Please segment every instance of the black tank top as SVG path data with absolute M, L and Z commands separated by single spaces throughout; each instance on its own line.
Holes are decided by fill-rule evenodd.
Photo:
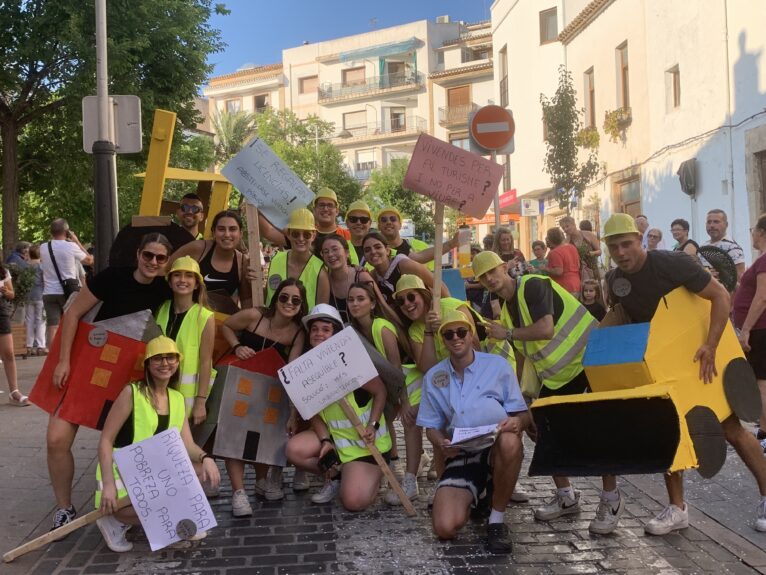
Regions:
M 240 335 L 240 343 L 245 346 L 249 347 L 256 352 L 259 352 L 269 348 L 274 348 L 285 361 L 288 361 L 291 348 L 300 330 L 297 331 L 291 343 L 287 345 L 255 333 L 263 318 L 262 315 L 252 332 L 244 329 Z
M 215 246 L 214 244 L 203 256 L 199 262 L 200 269 L 207 291 L 224 290 L 229 296 L 233 296 L 239 288 L 240 283 L 239 274 L 239 270 L 236 251 L 234 255 L 231 268 L 228 272 L 222 272 L 215 269 L 212 264 L 212 257 Z

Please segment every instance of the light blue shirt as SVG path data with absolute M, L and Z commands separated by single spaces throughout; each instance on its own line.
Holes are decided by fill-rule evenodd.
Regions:
M 475 352 L 475 358 L 472 364 L 465 368 L 462 381 L 448 358 L 438 363 L 425 374 L 422 396 L 417 419 L 417 424 L 425 428 L 446 430 L 450 438 L 455 427 L 475 427 L 485 425 L 498 424 L 507 418 L 508 413 L 523 412 L 527 410 L 515 373 L 506 360 L 497 355 L 479 352 Z

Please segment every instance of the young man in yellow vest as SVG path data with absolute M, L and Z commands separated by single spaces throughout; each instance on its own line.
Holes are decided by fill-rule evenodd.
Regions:
M 487 328 L 492 337 L 509 341 L 515 346 L 519 374 L 525 361 L 531 361 L 542 384 L 540 397 L 579 394 L 588 391 L 589 385 L 582 363 L 588 335 L 597 322 L 578 300 L 557 283 L 544 276 L 527 274 L 515 280 L 508 273 L 508 265 L 494 252 L 487 251 L 477 254 L 472 263 L 474 275 L 487 290 L 501 298 L 501 322 L 490 322 Z M 596 516 L 589 526 L 591 533 L 606 534 L 614 530 L 624 509 L 624 502 L 613 476 L 604 476 L 602 493 Z M 566 477 L 553 477 L 558 491 L 551 501 L 535 510 L 537 520 L 551 520 L 566 514 L 577 513 L 580 509 L 580 493 L 575 491 Z
M 504 512 L 511 498 L 520 470 L 523 457 L 522 433 L 531 422 L 512 367 L 499 356 L 473 351 L 474 326 L 460 310 L 451 310 L 446 313 L 435 337 L 441 338 L 450 355 L 428 371 L 425 376 L 417 424 L 425 428 L 428 439 L 442 452 L 446 463 L 434 496 L 432 518 L 434 532 L 440 539 L 453 539 L 470 517 L 472 505 L 477 506 L 482 492 L 486 490 L 491 506 L 487 529 L 489 552 L 510 554 L 512 546 L 504 520 Z M 496 426 L 497 436 L 491 445 L 474 449 L 452 445 L 456 429 L 480 426 Z

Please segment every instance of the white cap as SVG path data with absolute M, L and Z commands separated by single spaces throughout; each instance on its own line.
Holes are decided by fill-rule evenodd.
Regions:
M 336 323 L 342 327 L 343 326 L 343 322 L 339 312 L 336 308 L 328 304 L 321 303 L 316 305 L 307 315 L 302 318 L 303 325 L 308 331 L 309 327 L 309 323 L 315 320 L 322 319 Z

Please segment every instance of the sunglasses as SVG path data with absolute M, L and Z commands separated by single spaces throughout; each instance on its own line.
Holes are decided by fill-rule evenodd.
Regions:
M 334 203 L 317 203 L 316 205 L 315 203 L 315 208 L 319 210 L 332 209 L 336 207 Z
M 292 296 L 283 293 L 278 296 L 278 302 L 285 304 L 289 302 L 293 304 L 292 305 L 297 307 L 301 305 L 303 300 L 297 296 Z
M 393 215 L 391 216 L 379 216 L 378 220 L 382 223 L 394 223 L 398 221 L 398 220 L 397 216 Z
M 290 230 L 290 236 L 295 239 L 304 238 L 302 239 L 309 240 L 312 236 L 312 232 L 307 230 Z
M 348 219 L 349 223 L 360 223 L 365 224 L 370 223 L 371 219 L 370 217 L 362 216 L 348 216 Z
M 168 254 L 158 254 L 147 250 L 143 250 L 140 254 L 142 259 L 147 263 L 148 263 L 154 260 L 159 264 L 165 264 L 168 260 Z
M 180 208 L 182 212 L 186 213 L 197 214 L 201 212 L 202 212 L 202 207 L 195 205 L 181 204 Z
M 153 356 L 148 360 L 154 364 L 160 365 L 163 363 L 174 364 L 179 361 L 179 357 L 174 354 L 169 355 L 159 355 Z
M 401 307 L 405 304 L 405 300 L 410 303 L 415 302 L 416 298 L 416 293 L 410 292 L 404 296 L 400 296 L 395 298 L 396 304 Z
M 446 330 L 441 334 L 445 340 L 450 341 L 456 336 L 460 339 L 464 339 L 468 334 L 470 330 L 467 328 L 458 328 L 455 330 Z

